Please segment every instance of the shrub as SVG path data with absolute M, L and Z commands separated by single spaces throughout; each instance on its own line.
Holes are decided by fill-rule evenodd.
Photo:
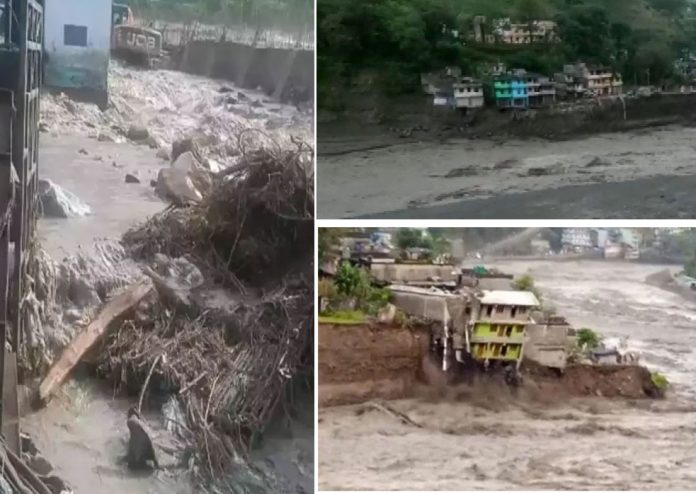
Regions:
M 318 295 L 325 298 L 330 299 L 335 298 L 337 294 L 337 290 L 336 286 L 332 280 L 328 279 L 324 279 L 319 281 L 318 288 Z
M 577 343 L 578 347 L 587 349 L 588 350 L 593 350 L 599 347 L 602 341 L 602 337 L 595 331 L 591 329 L 587 328 L 582 328 L 576 332 L 577 339 Z
M 652 372 L 651 375 L 651 380 L 653 385 L 659 390 L 663 392 L 669 387 L 669 382 L 666 376 L 658 372 Z

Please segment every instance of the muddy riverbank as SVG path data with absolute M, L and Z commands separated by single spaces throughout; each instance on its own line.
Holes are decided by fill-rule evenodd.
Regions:
M 691 377 L 696 370 L 696 303 L 646 283 L 646 277 L 665 266 L 582 260 L 560 262 L 503 260 L 488 263 L 516 275 L 531 274 L 544 295 L 544 299 L 576 327 L 592 327 L 611 339 L 627 336 L 629 348 L 640 353 L 641 363 L 666 375 L 673 386 L 665 400 L 574 397 L 562 401 L 544 400 L 545 392 L 517 395 L 494 383 L 479 389 L 480 393 L 432 392 L 388 403 L 391 408 L 405 414 L 419 426 L 408 425 L 386 412 L 359 405 L 320 409 L 319 444 L 320 489 L 420 489 L 424 490 L 589 489 L 685 489 L 694 482 L 693 425 L 696 418 L 696 388 Z
M 608 134 L 563 141 L 529 140 L 450 140 L 443 143 L 419 142 L 337 156 L 320 157 L 318 168 L 318 215 L 325 218 L 357 217 L 424 218 L 671 218 L 693 216 L 696 212 L 696 204 L 690 192 L 696 182 L 696 166 L 693 161 L 695 128 L 670 126 L 664 128 Z

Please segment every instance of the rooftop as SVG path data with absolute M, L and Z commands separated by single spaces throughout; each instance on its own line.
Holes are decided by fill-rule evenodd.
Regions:
M 540 305 L 539 301 L 533 293 L 528 291 L 484 290 L 478 298 L 481 304 L 490 305 L 501 305 L 520 306 L 535 307 Z

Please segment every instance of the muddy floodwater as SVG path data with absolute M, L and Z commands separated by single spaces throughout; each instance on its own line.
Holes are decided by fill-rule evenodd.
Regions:
M 286 143 L 293 137 L 310 140 L 312 116 L 308 111 L 274 101 L 257 91 L 237 89 L 230 83 L 164 70 L 148 71 L 112 63 L 110 70 L 111 107 L 103 113 L 93 106 L 74 102 L 62 96 L 45 96 L 42 102 L 42 132 L 40 146 L 40 174 L 72 192 L 91 208 L 91 215 L 70 218 L 40 218 L 38 231 L 42 246 L 56 261 L 81 251 L 90 253 L 96 239 L 118 240 L 126 230 L 169 206 L 155 195 L 151 182 L 170 162 L 160 151 L 171 150 L 172 142 L 195 133 L 208 137 L 216 146 L 212 156 L 223 167 L 233 165 L 238 157 L 225 153 L 227 144 L 235 145 L 241 133 L 248 133 L 251 145 L 265 139 L 272 143 Z M 186 494 L 203 492 L 202 488 L 191 484 L 188 468 L 176 466 L 176 452 L 183 448 L 166 429 L 163 414 L 157 408 L 143 414 L 153 432 L 164 470 L 137 476 L 123 464 L 127 438 L 126 410 L 137 403 L 137 397 L 126 398 L 116 394 L 102 381 L 91 378 L 70 379 L 45 407 L 22 418 L 22 429 L 33 438 L 39 450 L 55 468 L 55 473 L 73 487 L 76 493 L 125 494 Z M 272 423 L 249 458 L 255 469 L 246 469 L 248 480 L 239 472 L 231 482 L 239 489 L 243 483 L 252 492 L 312 492 L 314 479 L 314 429 L 313 396 L 303 396 L 299 401 L 293 420 L 280 419 Z M 135 143 L 121 135 L 134 124 L 148 129 L 152 142 Z M 126 173 L 137 176 L 140 183 L 125 183 Z
M 517 274 L 530 273 L 544 293 L 544 298 L 576 327 L 593 327 L 609 338 L 629 337 L 629 347 L 640 352 L 642 364 L 665 374 L 674 386 L 667 399 L 661 401 L 588 398 L 560 402 L 532 400 L 524 396 L 515 397 L 500 391 L 475 400 L 438 398 L 399 400 L 391 403 L 394 409 L 403 412 L 424 428 L 405 425 L 388 414 L 354 405 L 320 410 L 319 449 L 320 489 L 412 490 L 603 489 L 691 489 L 696 481 L 696 382 L 696 305 L 678 295 L 645 284 L 645 277 L 665 267 L 595 261 L 490 261 L 486 264 Z
M 379 216 L 401 218 L 484 218 L 613 217 L 629 218 L 662 217 L 676 218 L 681 208 L 696 211 L 693 203 L 686 204 L 665 178 L 692 179 L 696 175 L 695 146 L 696 129 L 678 126 L 600 135 L 565 141 L 547 141 L 539 139 L 485 140 L 451 140 L 444 143 L 428 142 L 394 143 L 393 136 L 382 139 L 394 145 L 379 147 L 379 139 L 375 138 L 377 149 L 322 156 L 318 158 L 318 215 L 324 218 Z M 584 199 L 593 189 L 612 191 L 613 202 L 597 193 L 590 201 Z M 343 143 L 331 142 L 332 149 L 348 146 L 350 139 Z M 633 183 L 632 187 L 617 187 L 624 183 Z

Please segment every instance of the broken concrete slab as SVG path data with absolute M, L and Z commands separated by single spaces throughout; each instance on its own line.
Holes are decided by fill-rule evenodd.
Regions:
M 141 182 L 139 178 L 134 174 L 126 174 L 125 179 L 125 183 L 139 183 Z
M 39 182 L 39 195 L 44 217 L 62 218 L 81 217 L 91 214 L 91 208 L 71 192 L 61 187 L 50 180 L 42 178 Z

